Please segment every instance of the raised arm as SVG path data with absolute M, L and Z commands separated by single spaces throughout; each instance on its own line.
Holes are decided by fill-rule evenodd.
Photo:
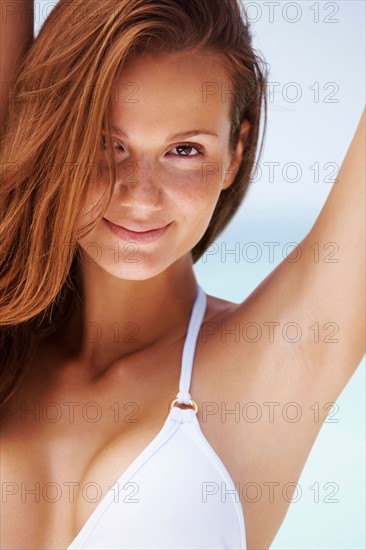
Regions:
M 245 323 L 249 320 L 276 321 L 283 327 L 287 323 L 298 323 L 301 336 L 296 343 L 289 345 L 285 339 L 275 341 L 282 343 L 279 347 L 283 361 L 305 366 L 297 371 L 293 368 L 288 376 L 304 376 L 301 382 L 295 377 L 298 385 L 293 391 L 293 396 L 300 396 L 316 382 L 318 392 L 328 401 L 337 397 L 344 388 L 365 354 L 365 114 L 364 110 L 335 181 L 322 209 L 309 232 L 298 245 L 265 279 L 239 307 L 233 320 Z
M 33 43 L 34 37 L 33 29 L 34 25 L 34 0 L 0 0 L 0 6 L 1 10 L 0 17 L 0 128 L 2 128 L 6 110 L 7 97 L 9 86 L 14 80 L 16 69 L 20 61 L 27 52 Z
M 365 171 L 365 109 L 364 109 L 347 152 L 330 193 L 310 232 L 303 241 L 304 259 L 301 263 L 301 272 L 297 275 L 303 279 L 301 287 L 305 295 L 301 301 L 309 316 L 309 322 L 318 320 L 323 326 L 323 342 L 314 343 L 313 347 L 322 349 L 320 355 L 325 363 L 334 365 L 333 374 L 339 378 L 340 387 L 346 384 L 361 360 L 365 352 Z M 329 335 L 332 328 L 325 323 L 333 323 L 337 332 L 332 339 L 339 341 L 332 342 L 324 336 Z M 320 257 L 317 263 L 314 256 L 314 243 L 319 243 Z

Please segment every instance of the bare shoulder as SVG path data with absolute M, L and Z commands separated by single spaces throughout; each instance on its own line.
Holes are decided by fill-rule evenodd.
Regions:
M 269 548 L 285 517 L 292 497 L 298 489 L 297 484 L 309 454 L 325 418 L 331 411 L 340 391 L 328 379 L 329 369 L 318 369 L 318 363 L 312 364 L 302 352 L 303 343 L 299 337 L 299 321 L 290 316 L 291 304 L 283 302 L 280 292 L 273 294 L 264 280 L 246 300 L 239 304 L 208 296 L 206 316 L 199 337 L 192 379 L 192 395 L 199 407 L 198 418 L 203 433 L 226 467 L 239 492 L 244 513 L 248 548 Z
M 316 352 L 316 345 L 310 341 L 316 338 L 316 322 L 312 326 L 294 313 L 294 299 L 290 301 L 285 299 L 282 291 L 284 265 L 279 265 L 242 303 L 236 303 L 208 295 L 206 313 L 197 344 L 196 356 L 199 369 L 192 371 L 204 386 L 201 393 L 205 398 L 213 395 L 233 401 L 254 400 L 263 402 L 273 400 L 275 395 L 277 401 L 302 403 L 308 406 L 315 402 L 335 402 L 343 389 L 333 371 L 335 366 L 320 364 Z M 320 411 L 320 421 L 324 421 L 330 410 L 325 408 Z M 301 288 L 297 292 L 301 301 Z

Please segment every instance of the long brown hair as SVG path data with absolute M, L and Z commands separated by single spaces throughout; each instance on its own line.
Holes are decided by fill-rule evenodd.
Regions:
M 91 223 L 82 228 L 78 228 L 78 217 L 87 199 L 90 182 L 95 179 L 101 136 L 105 129 L 109 154 L 112 148 L 109 135 L 110 124 L 108 104 L 113 83 L 127 60 L 136 55 L 205 51 L 221 57 L 229 70 L 234 88 L 230 145 L 234 151 L 238 140 L 240 123 L 246 118 L 250 123 L 250 129 L 239 170 L 233 184 L 221 194 L 206 232 L 192 250 L 192 258 L 195 263 L 233 217 L 244 197 L 249 185 L 256 155 L 263 102 L 265 115 L 263 137 L 266 129 L 267 109 L 266 87 L 267 79 L 267 65 L 254 49 L 248 20 L 239 0 L 76 0 L 60 0 L 48 17 L 18 70 L 10 95 L 0 144 L 1 246 L 0 291 L 1 295 L 0 344 L 1 354 L 1 403 L 5 403 L 14 393 L 20 383 L 33 356 L 36 344 L 43 337 L 54 332 L 69 319 L 75 307 L 79 307 L 82 299 L 82 287 L 77 268 L 78 250 L 77 240 L 91 230 L 103 214 L 112 195 L 115 176 L 113 158 L 110 163 L 110 186 Z

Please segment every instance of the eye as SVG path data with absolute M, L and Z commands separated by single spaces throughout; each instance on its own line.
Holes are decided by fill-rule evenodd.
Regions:
M 114 149 L 115 150 L 119 153 L 125 152 L 124 151 L 123 147 L 117 142 L 118 141 L 112 140 L 113 145 L 115 146 Z M 106 140 L 105 135 L 102 135 L 101 148 L 104 150 L 106 150 Z
M 196 157 L 202 155 L 203 155 L 201 148 L 197 145 L 187 144 L 183 144 L 175 147 L 172 150 L 176 149 L 177 150 L 179 154 L 173 156 L 184 157 Z M 193 151 L 191 150 L 196 150 L 197 154 L 189 154 Z
M 173 151 L 174 149 L 179 153 L 172 156 L 181 157 L 187 157 L 194 158 L 200 156 L 205 156 L 202 149 L 199 145 L 195 144 L 194 145 L 189 143 L 190 144 L 182 144 L 175 147 L 170 151 Z M 113 139 L 112 142 L 114 145 L 114 149 L 117 153 L 121 154 L 125 152 L 123 146 Z M 103 133 L 101 143 L 101 148 L 106 151 L 106 139 Z M 195 151 L 197 152 L 194 154 L 190 154 Z

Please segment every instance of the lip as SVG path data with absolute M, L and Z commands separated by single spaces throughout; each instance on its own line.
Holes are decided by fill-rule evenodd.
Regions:
M 119 238 L 125 241 L 130 242 L 134 242 L 139 244 L 143 244 L 147 243 L 152 242 L 160 238 L 167 230 L 173 222 L 171 222 L 165 226 L 156 228 L 152 228 L 141 230 L 142 226 L 134 225 L 133 226 L 134 229 L 131 229 L 132 224 L 129 224 L 129 228 L 119 225 L 115 224 L 111 222 L 105 218 L 102 218 L 108 226 L 112 233 Z

